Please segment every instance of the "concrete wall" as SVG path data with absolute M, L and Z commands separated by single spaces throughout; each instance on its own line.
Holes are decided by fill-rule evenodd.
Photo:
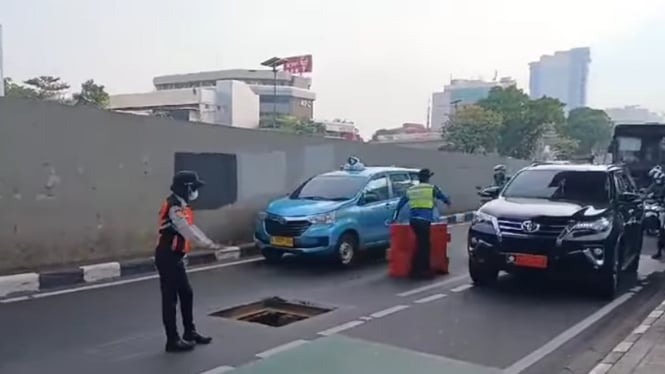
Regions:
M 196 218 L 201 227 L 220 242 L 249 239 L 254 212 L 271 198 L 286 192 L 311 175 L 339 167 L 351 153 L 357 155 L 368 165 L 398 165 L 412 167 L 428 167 L 437 172 L 433 180 L 452 196 L 456 212 L 473 209 L 479 204 L 473 186 L 490 183 L 491 167 L 499 162 L 508 164 L 513 170 L 521 166 L 523 162 L 472 155 L 452 154 L 387 145 L 370 145 L 213 125 L 197 124 L 150 117 L 116 113 L 81 107 L 69 107 L 53 103 L 0 98 L 0 243 L 0 274 L 13 270 L 146 255 L 152 252 L 156 235 L 157 213 L 163 199 L 167 194 L 177 152 L 180 164 L 200 160 L 204 177 L 215 180 L 202 194 L 210 194 L 206 201 L 221 208 L 200 211 Z M 214 156 L 223 161 L 210 163 Z

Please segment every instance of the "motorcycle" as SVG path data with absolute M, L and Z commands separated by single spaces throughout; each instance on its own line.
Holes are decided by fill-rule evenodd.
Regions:
M 644 218 L 644 230 L 647 235 L 653 237 L 658 236 L 659 231 L 665 224 L 665 202 L 662 198 L 658 199 L 654 198 L 652 194 L 651 194 L 646 197 L 644 204 L 644 209 L 645 213 Z
M 484 188 L 480 186 L 476 186 L 477 193 L 481 198 L 481 205 L 486 203 L 497 198 L 502 188 L 503 187 L 494 185 L 490 186 Z

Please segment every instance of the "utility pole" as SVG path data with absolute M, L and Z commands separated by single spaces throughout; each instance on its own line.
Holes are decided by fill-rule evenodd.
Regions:
M 277 127 L 276 121 L 277 115 L 277 77 L 278 67 L 283 65 L 286 61 L 281 58 L 277 57 L 273 57 L 261 63 L 261 65 L 272 68 L 273 74 L 273 101 L 272 124 L 272 129 Z

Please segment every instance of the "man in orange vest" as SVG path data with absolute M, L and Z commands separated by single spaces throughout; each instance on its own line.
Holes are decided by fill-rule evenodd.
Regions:
M 192 350 L 196 344 L 209 344 L 213 338 L 200 335 L 196 330 L 193 320 L 193 292 L 187 276 L 184 258 L 191 249 L 191 240 L 206 248 L 220 248 L 194 225 L 193 213 L 188 203 L 198 198 L 198 191 L 204 184 L 195 171 L 180 171 L 174 175 L 171 187 L 172 194 L 166 198 L 161 208 L 158 244 L 155 251 L 155 263 L 159 274 L 162 302 L 162 317 L 167 339 L 166 352 L 180 352 Z M 181 339 L 178 333 L 176 321 L 176 306 L 179 299 L 184 329 L 184 333 Z

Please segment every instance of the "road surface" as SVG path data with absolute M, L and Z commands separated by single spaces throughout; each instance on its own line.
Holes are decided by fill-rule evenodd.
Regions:
M 503 276 L 495 290 L 479 289 L 470 286 L 465 259 L 466 225 L 451 226 L 453 240 L 450 247 L 451 274 L 431 281 L 396 280 L 387 277 L 385 261 L 370 259 L 354 270 L 341 271 L 316 262 L 292 260 L 274 267 L 254 259 L 196 269 L 190 276 L 195 292 L 195 310 L 198 330 L 214 337 L 213 345 L 196 347 L 194 352 L 182 354 L 165 354 L 157 279 L 149 277 L 75 291 L 68 290 L 27 301 L 0 303 L 0 328 L 4 338 L 0 343 L 0 372 L 16 374 L 49 372 L 110 374 L 127 373 L 222 373 L 233 369 L 238 374 L 280 373 L 423 373 L 550 373 L 587 371 L 650 310 L 662 289 L 660 275 L 664 265 L 643 255 L 639 279 L 626 281 L 625 292 L 611 304 L 598 299 L 574 284 L 556 284 L 542 280 L 525 281 Z M 330 312 L 279 328 L 209 316 L 212 312 L 274 296 L 310 302 L 335 308 Z M 652 253 L 654 242 L 646 241 L 645 254 Z

